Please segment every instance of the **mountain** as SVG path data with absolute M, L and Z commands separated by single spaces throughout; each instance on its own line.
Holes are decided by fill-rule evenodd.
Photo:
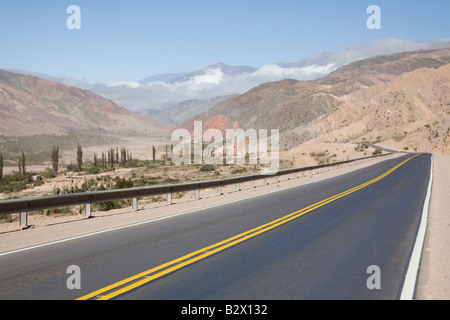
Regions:
M 89 91 L 50 81 L 32 76 L 22 75 L 0 70 L 0 135 L 11 136 L 26 136 L 42 134 L 50 134 L 63 135 L 71 131 L 98 130 L 129 134 L 135 133 L 158 136 L 166 135 L 173 126 L 155 117 L 136 115 L 113 102 Z
M 149 115 L 153 115 L 161 119 L 178 124 L 179 124 L 192 117 L 193 114 L 199 114 L 204 112 L 208 110 L 217 104 L 221 102 L 234 96 L 235 95 L 230 95 L 226 96 L 220 96 L 205 100 L 201 100 L 195 99 L 183 101 L 172 106 L 167 107 L 164 111 L 150 110 L 146 109 L 138 113 L 140 114 Z
M 388 82 L 376 84 L 370 87 L 355 91 L 345 96 L 345 100 L 337 110 L 316 119 L 307 126 L 296 128 L 292 132 L 300 133 L 307 130 L 315 137 L 312 141 L 338 141 L 342 142 L 353 141 L 384 142 L 384 144 L 399 149 L 407 148 L 411 150 L 432 151 L 435 146 L 444 151 L 450 151 L 450 63 L 437 68 L 427 67 L 404 73 Z
M 293 63 L 281 62 L 283 63 L 277 63 L 278 66 L 285 68 L 301 68 L 314 65 L 323 66 L 331 63 L 335 65 L 336 69 L 356 61 L 360 61 L 379 56 L 387 56 L 398 53 L 407 52 L 428 51 L 433 50 L 444 49 L 450 47 L 450 39 L 439 39 L 415 42 L 401 39 L 391 38 L 383 38 L 376 40 L 371 44 L 362 44 L 351 46 L 332 52 L 322 52 Z
M 353 62 L 330 73 L 324 78 L 312 81 L 300 81 L 289 79 L 263 84 L 243 94 L 222 102 L 195 118 L 206 122 L 217 115 L 221 115 L 233 122 L 238 122 L 242 128 L 266 129 L 279 128 L 281 133 L 280 146 L 287 147 L 300 144 L 321 136 L 323 140 L 334 142 L 347 142 L 365 138 L 372 141 L 404 138 L 406 132 L 411 133 L 411 129 L 418 130 L 411 123 L 433 127 L 433 121 L 441 123 L 438 117 L 447 117 L 446 109 L 450 107 L 448 81 L 444 76 L 450 62 L 450 49 L 401 53 L 385 56 L 380 56 Z M 421 73 L 433 72 L 439 70 L 439 81 L 433 82 L 433 77 L 427 77 L 431 80 L 420 87 L 418 81 L 408 83 L 409 77 L 420 77 Z M 428 106 L 427 122 L 421 123 L 420 115 L 425 114 L 424 106 Z M 402 131 L 384 129 L 397 126 L 406 128 Z M 436 93 L 435 95 L 427 94 L 426 98 L 420 94 L 423 90 Z M 350 133 L 339 135 L 331 134 L 340 129 Z M 388 90 L 385 96 L 376 96 L 381 89 Z M 397 90 L 386 88 L 390 84 L 397 83 Z M 378 107 L 378 114 L 365 114 L 370 110 L 375 111 Z M 439 135 L 445 139 L 448 133 L 440 131 Z M 396 111 L 401 120 L 393 120 Z M 372 118 L 378 116 L 384 112 L 385 118 Z M 367 133 L 369 127 L 375 136 Z M 432 139 L 427 142 L 431 144 L 438 141 Z M 404 79 L 402 84 L 398 84 L 399 79 Z M 436 108 L 436 99 L 441 102 Z M 391 117 L 387 116 L 388 111 L 392 112 Z M 376 124 L 377 131 L 371 126 Z M 361 122 L 364 115 L 366 122 Z M 430 106 L 435 106 L 432 111 Z
M 113 101 L 119 105 L 135 113 L 143 112 L 145 114 L 166 116 L 166 111 L 178 104 L 183 104 L 185 108 L 182 113 L 193 116 L 208 109 L 209 106 L 204 106 L 203 110 L 199 110 L 196 101 L 207 101 L 221 96 L 240 95 L 264 83 L 290 79 L 301 81 L 314 80 L 327 76 L 330 72 L 356 61 L 362 60 L 377 56 L 389 55 L 401 52 L 410 52 L 424 50 L 440 49 L 450 47 L 450 39 L 437 39 L 420 42 L 391 38 L 383 38 L 370 43 L 365 43 L 342 48 L 336 51 L 319 53 L 296 62 L 287 62 L 277 63 L 268 61 L 265 65 L 256 68 L 248 66 L 232 66 L 222 63 L 213 64 L 194 71 L 158 74 L 149 76 L 141 80 L 137 79 L 130 81 L 112 81 L 108 83 L 97 83 L 91 84 L 86 81 L 62 76 L 46 76 L 41 74 L 22 71 L 13 72 L 31 75 L 91 91 Z M 180 123 L 184 118 L 182 119 L 169 119 L 173 122 Z

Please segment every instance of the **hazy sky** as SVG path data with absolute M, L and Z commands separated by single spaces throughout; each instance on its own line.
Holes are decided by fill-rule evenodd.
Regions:
M 361 43 L 371 43 L 378 39 L 389 37 L 415 41 L 450 38 L 450 0 L 411 1 L 351 0 L 330 1 L 240 0 L 110 0 L 106 1 L 96 0 L 2 0 L 0 4 L 0 68 L 5 69 L 15 68 L 57 76 L 62 75 L 95 82 L 136 81 L 155 74 L 196 70 L 210 64 L 221 62 L 232 65 L 249 65 L 255 67 L 278 62 L 294 62 L 323 51 L 334 51 Z M 381 30 L 369 30 L 365 24 L 370 15 L 365 12 L 372 3 L 381 8 Z M 81 30 L 69 30 L 65 24 L 70 15 L 66 11 L 70 5 L 77 5 L 81 10 Z

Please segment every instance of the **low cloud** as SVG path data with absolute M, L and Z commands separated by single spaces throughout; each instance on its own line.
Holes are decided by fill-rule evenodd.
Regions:
M 135 89 L 141 87 L 141 84 L 138 82 L 133 82 L 135 81 L 130 82 L 122 81 L 118 81 L 120 82 L 116 82 L 108 84 L 107 83 L 107 87 L 111 88 L 120 87 L 118 86 L 123 86 Z
M 112 83 L 105 86 L 98 86 L 95 88 L 96 92 L 113 100 L 123 106 L 135 112 L 144 109 L 161 109 L 165 107 L 185 100 L 196 99 L 210 99 L 215 97 L 224 95 L 241 94 L 263 83 L 282 80 L 288 78 L 299 80 L 310 80 L 325 76 L 336 68 L 333 62 L 324 66 L 309 66 L 297 68 L 295 67 L 286 68 L 272 64 L 263 66 L 254 72 L 241 74 L 234 76 L 224 74 L 220 68 L 209 70 L 204 74 L 198 75 L 180 82 L 172 83 L 168 83 L 161 81 L 156 81 L 144 84 L 136 82 L 126 82 L 124 81 Z

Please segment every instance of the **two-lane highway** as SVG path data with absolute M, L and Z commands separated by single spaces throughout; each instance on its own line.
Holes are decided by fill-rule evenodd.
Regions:
M 431 155 L 404 155 L 343 175 L 325 180 L 168 219 L 25 251 L 0 256 L 0 299 L 254 299 L 398 299 L 420 220 L 430 175 Z M 67 266 L 77 265 L 81 272 L 81 290 L 67 289 Z M 371 275 L 367 269 L 375 265 L 379 271 L 380 289 L 368 289 L 367 281 Z

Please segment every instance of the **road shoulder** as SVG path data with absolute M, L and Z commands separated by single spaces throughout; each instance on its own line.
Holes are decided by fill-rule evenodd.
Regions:
M 450 179 L 450 155 L 445 155 L 435 154 L 433 168 L 434 172 L 432 190 L 429 212 L 428 222 L 422 258 L 418 277 L 416 295 L 416 300 L 445 300 L 450 299 L 450 256 L 447 251 L 450 246 Z

